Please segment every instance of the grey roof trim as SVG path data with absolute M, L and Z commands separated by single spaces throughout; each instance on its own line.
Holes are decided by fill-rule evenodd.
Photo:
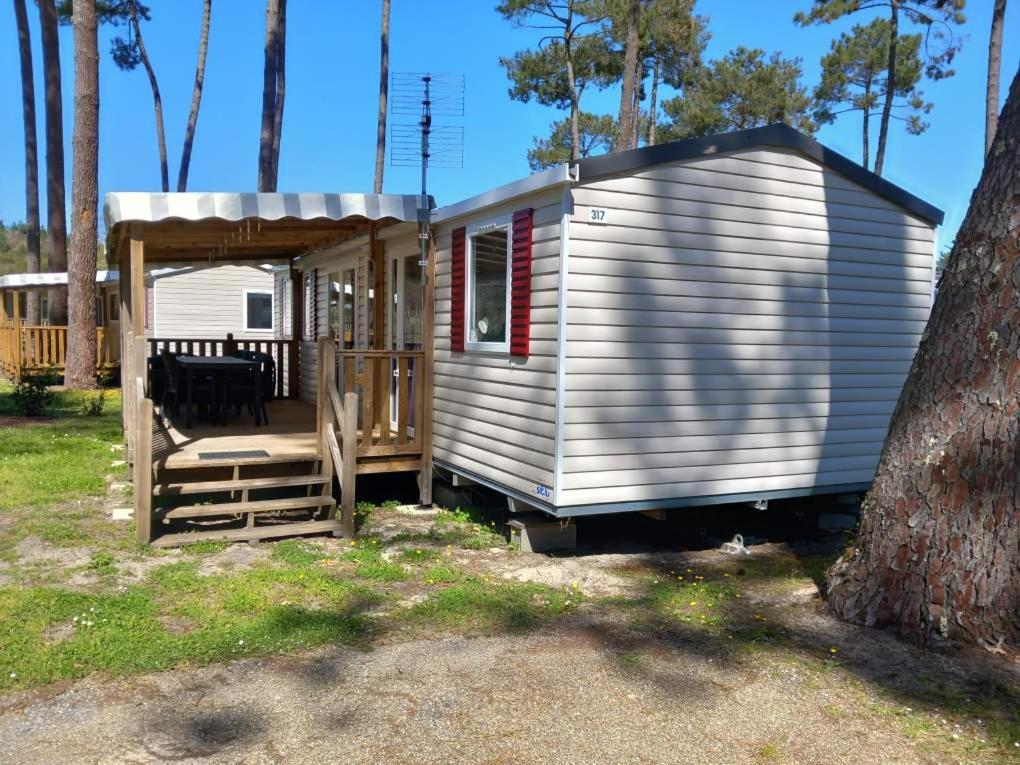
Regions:
M 684 140 L 582 159 L 577 162 L 581 181 L 604 175 L 628 172 L 642 167 L 761 146 L 777 146 L 796 150 L 832 169 L 863 187 L 936 225 L 940 225 L 944 217 L 943 211 L 793 128 L 781 123 L 775 123 L 768 126 Z
M 119 224 L 129 222 L 153 223 L 168 220 L 196 221 L 210 219 L 237 221 L 252 218 L 267 220 L 293 219 L 306 220 L 325 219 L 339 221 L 350 218 L 373 220 L 394 219 L 400 221 L 415 221 L 420 195 L 410 195 L 342 193 L 269 193 L 193 192 L 152 193 L 146 192 L 113 192 L 107 194 L 104 209 L 107 230 L 111 231 Z
M 855 483 L 822 485 L 791 489 L 671 498 L 667 499 L 596 504 L 559 506 L 550 511 L 557 517 L 562 518 L 644 511 L 648 510 L 693 508 L 716 505 L 752 502 L 762 499 L 789 499 L 821 495 L 863 493 L 871 488 L 869 481 Z
M 570 168 L 566 165 L 558 165 L 541 172 L 495 188 L 453 204 L 438 208 L 433 214 L 432 223 L 442 223 L 512 199 L 551 187 L 573 181 Z

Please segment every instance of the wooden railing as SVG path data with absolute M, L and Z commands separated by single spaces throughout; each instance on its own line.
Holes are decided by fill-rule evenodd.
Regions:
M 336 350 L 334 343 L 326 338 L 320 338 L 318 344 L 319 372 L 317 398 L 319 449 L 323 475 L 330 477 L 337 475 L 341 489 L 340 505 L 342 533 L 348 538 L 354 538 L 355 487 L 357 468 L 357 395 L 351 391 L 341 399 L 335 380 Z
M 51 325 L 28 325 L 17 322 L 6 322 L 0 326 L 0 368 L 5 376 L 16 379 L 26 372 L 48 369 L 61 370 L 65 369 L 67 344 L 67 327 Z M 97 372 L 107 371 L 118 366 L 120 362 L 120 344 L 117 330 L 100 326 L 96 331 Z
M 209 356 L 217 356 L 228 355 L 235 350 L 255 351 L 267 354 L 273 358 L 275 365 L 275 393 L 277 398 L 298 396 L 298 342 L 294 340 L 280 339 L 248 340 L 234 340 L 230 334 L 225 339 L 199 338 L 148 338 L 149 357 L 157 356 L 161 350 L 190 355 Z
M 420 384 L 420 373 L 424 368 L 424 353 L 419 351 L 350 350 L 339 353 L 338 386 L 345 394 L 356 393 L 359 400 L 357 456 L 362 457 L 407 457 L 408 469 L 414 469 L 411 463 L 416 459 L 420 460 L 425 440 L 425 426 L 421 422 L 424 409 L 424 385 Z M 395 392 L 391 385 L 395 377 Z M 388 469 L 396 469 L 391 462 Z M 369 468 L 360 472 L 372 472 Z M 391 409 L 396 406 L 395 416 Z

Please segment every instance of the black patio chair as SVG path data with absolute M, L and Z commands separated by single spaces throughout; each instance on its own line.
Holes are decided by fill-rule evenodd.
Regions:
M 275 399 L 276 387 L 276 365 L 275 361 L 271 355 L 263 352 L 247 350 L 238 350 L 231 354 L 233 357 L 242 358 L 246 360 L 260 362 L 261 366 L 263 396 L 266 401 L 271 401 Z
M 186 395 L 184 374 L 178 362 L 179 354 L 162 349 L 160 356 L 165 374 L 165 379 L 160 399 L 159 416 L 166 423 L 167 402 L 172 402 L 172 418 L 179 418 L 181 401 Z M 214 381 L 207 375 L 194 375 L 192 381 L 192 401 L 197 404 L 211 407 L 213 403 Z
M 235 416 L 240 414 L 240 409 L 243 403 L 251 415 L 258 421 L 268 425 L 268 416 L 265 405 L 265 393 L 263 387 L 260 391 L 259 377 L 262 373 L 262 367 L 253 366 L 243 372 L 232 372 L 227 376 L 223 402 L 225 410 L 233 405 Z M 258 361 L 248 357 L 254 352 L 246 351 L 237 351 L 231 356 L 249 361 Z

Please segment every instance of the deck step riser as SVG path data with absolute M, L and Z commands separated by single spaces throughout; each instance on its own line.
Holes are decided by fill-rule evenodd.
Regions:
M 316 496 L 269 500 L 243 501 L 203 505 L 198 505 L 174 508 L 166 512 L 163 517 L 165 521 L 184 518 L 194 518 L 227 515 L 236 515 L 250 513 L 265 513 L 328 507 L 335 507 L 336 501 L 331 496 Z
M 245 541 L 323 533 L 339 533 L 341 529 L 340 523 L 332 519 L 271 526 L 258 526 L 251 528 L 244 528 L 168 534 L 158 538 L 152 543 L 154 547 L 171 547 L 205 541 L 219 540 L 232 541 Z
M 314 486 L 320 487 L 333 479 L 323 476 L 302 475 L 264 478 L 247 478 L 225 481 L 200 481 L 180 483 L 172 483 L 156 486 L 153 491 L 155 496 L 168 497 L 195 494 L 202 494 L 282 488 L 302 488 Z

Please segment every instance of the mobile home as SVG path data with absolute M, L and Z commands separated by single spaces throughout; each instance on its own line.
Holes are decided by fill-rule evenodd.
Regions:
M 873 476 L 892 411 L 929 314 L 938 209 L 784 124 L 762 128 L 638 149 L 558 167 L 434 211 L 436 259 L 433 391 L 433 460 L 440 475 L 460 475 L 560 517 L 865 490 Z M 317 273 L 318 327 L 339 336 L 333 325 L 344 322 L 343 339 L 353 348 L 374 334 L 370 245 L 358 242 L 298 262 Z M 420 348 L 417 307 L 420 303 L 416 231 L 395 226 L 378 244 L 388 253 L 384 288 L 389 308 L 378 315 L 390 347 Z
M 431 501 L 432 475 L 486 485 L 524 506 L 560 517 L 864 491 L 872 480 L 891 415 L 930 312 L 936 231 L 944 215 L 928 203 L 785 125 L 770 126 L 579 160 L 432 210 L 427 257 L 420 255 L 416 197 L 385 195 L 111 195 L 107 213 L 115 252 L 141 269 L 149 252 L 156 261 L 206 258 L 211 247 L 232 263 L 279 263 L 277 291 L 291 294 L 293 332 L 284 339 L 289 393 L 307 408 L 302 427 L 286 444 L 303 443 L 305 460 L 342 474 L 340 501 L 352 512 L 355 475 L 402 470 L 418 471 L 423 504 Z M 292 455 L 270 438 L 245 433 L 245 444 L 278 461 Z M 162 464 L 195 465 L 184 452 L 203 448 L 202 439 L 178 436 L 181 447 Z M 285 532 L 230 530 L 237 539 Z M 145 417 L 144 389 L 135 383 L 140 416 Z

